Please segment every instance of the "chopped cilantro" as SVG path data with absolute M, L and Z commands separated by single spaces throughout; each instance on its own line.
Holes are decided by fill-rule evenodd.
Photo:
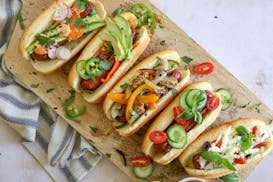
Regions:
M 125 84 L 120 85 L 120 88 L 124 89 L 128 88 L 129 84 L 128 86 L 128 83 L 123 83 Z
M 46 92 L 49 93 L 53 91 L 54 90 L 56 89 L 53 88 L 49 88 L 49 90 L 48 88 Z
M 189 57 L 185 56 L 181 57 L 181 58 L 183 61 L 184 62 L 187 64 L 189 64 L 193 59 Z
M 116 8 L 114 12 L 112 14 L 113 17 L 116 16 L 121 13 L 127 11 L 126 9 L 118 7 L 119 8 Z
M 171 91 L 172 91 L 172 95 L 175 97 L 177 94 L 177 90 L 174 88 L 172 88 Z
M 87 4 L 89 1 L 90 0 L 76 0 L 76 5 L 79 9 L 84 10 L 85 9 Z
M 70 22 L 70 18 L 68 17 L 65 18 L 66 25 L 68 25 Z
M 24 21 L 22 16 L 21 13 L 18 13 L 17 15 L 17 19 L 19 22 L 20 28 L 23 29 L 25 28 L 24 22 L 22 21 Z
M 109 159 L 111 157 L 111 153 L 107 153 L 105 154 Z
M 33 83 L 32 85 L 31 83 L 31 88 L 37 88 L 39 85 L 39 83 Z
M 90 126 L 89 127 L 95 134 L 97 132 L 98 128 Z
M 110 69 L 112 65 L 111 62 L 110 62 L 107 60 L 101 60 L 99 63 L 99 68 L 103 70 L 109 70 Z
M 39 42 L 40 44 L 46 46 L 44 47 L 48 48 L 55 43 L 54 39 L 52 39 L 48 37 L 43 36 L 39 34 L 38 35 L 37 33 L 36 38 Z
M 161 40 L 163 41 L 160 41 L 160 45 L 162 45 L 162 46 L 166 45 L 166 41 L 165 40 Z
M 241 108 L 248 108 L 251 102 L 249 101 L 248 103 L 241 106 Z

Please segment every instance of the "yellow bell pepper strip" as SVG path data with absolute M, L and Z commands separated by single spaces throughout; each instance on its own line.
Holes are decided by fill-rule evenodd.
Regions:
M 118 103 L 123 104 L 127 104 L 128 103 L 128 99 L 126 98 L 126 94 L 122 93 L 109 93 L 108 95 L 111 100 Z
M 145 84 L 142 85 L 135 89 L 133 93 L 130 96 L 126 107 L 125 116 L 128 123 L 128 124 L 132 125 L 134 123 L 131 120 L 131 114 L 132 108 L 136 99 L 141 92 L 145 89 L 151 90 L 153 89 L 149 86 Z
M 106 78 L 104 80 L 103 78 L 100 80 L 104 83 L 109 81 L 112 76 L 117 70 L 119 67 L 121 63 L 121 61 L 115 61 L 115 62 L 112 68 L 109 73 L 108 73 Z
M 145 103 L 146 104 L 150 103 L 154 103 L 160 98 L 155 94 L 146 94 L 148 95 L 138 96 L 137 98 L 140 103 Z

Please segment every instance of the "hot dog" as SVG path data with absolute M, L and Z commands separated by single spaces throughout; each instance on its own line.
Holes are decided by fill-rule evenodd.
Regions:
M 180 58 L 177 52 L 172 50 L 166 50 L 154 54 L 146 58 L 138 64 L 123 77 L 107 95 L 103 104 L 103 109 L 108 119 L 113 120 L 113 125 L 121 136 L 128 136 L 132 135 L 148 122 L 174 98 L 175 94 L 180 92 L 189 82 L 190 74 L 189 70 L 183 70 L 180 66 Z
M 188 174 L 195 176 L 209 178 L 215 178 L 227 175 L 233 173 L 259 161 L 265 157 L 272 151 L 273 145 L 272 135 L 271 133 L 262 120 L 254 118 L 244 118 L 229 122 L 214 128 L 202 134 L 183 152 L 179 158 L 179 160 Z
M 101 102 L 107 93 L 114 85 L 132 66 L 148 45 L 150 40 L 146 27 L 137 28 L 138 19 L 131 12 L 124 12 L 111 19 L 106 17 L 106 27 L 101 30 L 86 46 L 77 60 L 73 65 L 68 76 L 68 81 L 71 87 L 77 91 L 82 93 L 84 99 L 91 103 L 97 103 Z
M 212 91 L 212 86 L 207 82 L 197 82 L 191 84 L 182 91 L 180 95 L 175 98 L 155 119 L 145 134 L 143 142 L 141 147 L 144 154 L 151 157 L 156 162 L 165 165 L 169 163 L 180 155 L 185 148 L 202 132 L 215 121 L 221 110 L 220 96 Z
M 32 22 L 24 32 L 20 40 L 19 49 L 24 58 L 30 59 L 33 67 L 38 71 L 45 74 L 50 73 L 59 68 L 66 63 L 76 55 L 88 42 L 95 35 L 99 29 L 105 25 L 104 20 L 106 16 L 106 12 L 102 4 L 98 1 L 91 0 L 80 3 L 76 3 L 76 0 L 56 0 Z

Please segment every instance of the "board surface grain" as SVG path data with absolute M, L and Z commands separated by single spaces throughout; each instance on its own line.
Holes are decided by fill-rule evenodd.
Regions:
M 109 16 L 118 6 L 128 7 L 136 2 L 140 2 L 144 3 L 153 10 L 156 14 L 164 19 L 164 28 L 157 27 L 151 39 L 151 43 L 140 58 L 141 59 L 157 51 L 167 49 L 175 49 L 181 56 L 187 56 L 193 58 L 193 60 L 189 67 L 204 61 L 210 61 L 214 63 L 215 67 L 213 74 L 206 76 L 202 76 L 192 75 L 191 81 L 204 80 L 210 82 L 213 86 L 215 90 L 221 87 L 228 88 L 233 94 L 234 102 L 231 108 L 222 112 L 213 126 L 235 119 L 245 117 L 257 117 L 263 119 L 268 123 L 273 117 L 273 112 L 265 105 L 249 90 L 239 81 L 232 75 L 218 62 L 177 26 L 147 0 L 117 0 L 113 1 L 109 0 L 101 0 L 105 7 Z M 79 118 L 81 120 L 80 124 L 67 120 L 65 120 L 81 134 L 88 139 L 104 154 L 108 153 L 111 154 L 110 160 L 124 172 L 134 181 L 140 181 L 133 176 L 130 161 L 134 156 L 141 155 L 140 145 L 145 128 L 130 138 L 124 138 L 119 136 L 111 127 L 111 122 L 107 120 L 102 110 L 102 104 L 89 104 L 78 94 L 76 94 L 75 106 L 80 108 L 83 104 L 87 106 L 87 112 Z M 18 44 L 22 31 L 17 23 L 15 30 L 5 57 L 5 62 L 8 68 L 18 81 L 22 83 L 36 94 L 59 114 L 64 117 L 63 102 L 69 95 L 70 88 L 67 82 L 67 73 L 73 61 L 59 70 L 50 75 L 44 75 L 36 72 L 32 67 L 29 61 L 23 59 L 18 50 Z M 148 180 L 169 181 L 177 181 L 186 175 L 181 165 L 176 161 L 170 165 L 165 166 L 155 165 L 155 170 L 152 177 Z M 23 5 L 22 14 L 25 20 L 24 22 L 26 26 L 50 4 L 54 0 L 45 0 L 41 1 L 33 0 L 23 0 Z M 254 168 L 254 165 L 240 172 L 241 181 L 245 181 L 247 177 Z M 124 166 L 123 161 L 115 149 L 121 150 L 125 153 L 127 161 L 127 166 Z M 35 88 L 31 88 L 31 84 L 35 84 L 39 82 L 39 87 Z M 95 134 L 89 126 L 99 128 Z M 46 93 L 49 88 L 54 88 L 54 92 Z M 160 45 L 161 40 L 165 40 L 166 45 Z M 249 107 L 245 107 L 241 107 L 249 102 L 251 103 Z M 257 105 L 263 111 L 258 113 Z M 179 16 L 183 16 L 182 12 Z

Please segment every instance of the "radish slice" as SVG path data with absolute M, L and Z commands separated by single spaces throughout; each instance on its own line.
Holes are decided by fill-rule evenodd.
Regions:
M 59 47 L 56 49 L 56 57 L 60 59 L 67 60 L 69 59 L 71 55 L 71 51 L 65 47 L 63 46 Z
M 58 49 L 54 46 L 51 46 L 48 51 L 48 57 L 51 59 L 55 59 L 56 57 L 56 49 Z
M 59 3 L 56 8 L 55 13 L 53 15 L 53 20 L 57 21 L 61 21 L 65 19 L 69 13 L 69 9 L 71 9 L 66 4 L 62 2 L 63 3 Z

